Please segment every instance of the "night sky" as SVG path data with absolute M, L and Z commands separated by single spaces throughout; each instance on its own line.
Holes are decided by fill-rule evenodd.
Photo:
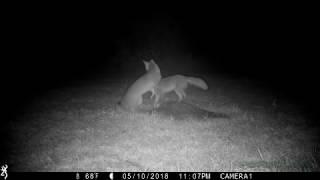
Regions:
M 141 72 L 143 66 L 140 60 L 154 58 L 161 67 L 172 67 L 160 69 L 167 75 L 174 74 L 178 68 L 179 73 L 190 74 L 197 73 L 211 76 L 220 75 L 231 78 L 246 78 L 264 87 L 285 95 L 302 106 L 310 113 L 315 112 L 318 82 L 318 57 L 315 53 L 317 40 L 315 39 L 316 27 L 312 12 L 289 11 L 277 10 L 273 11 L 227 12 L 222 13 L 198 10 L 146 10 L 132 10 L 97 12 L 99 11 L 50 11 L 46 10 L 7 14 L 6 38 L 10 41 L 5 42 L 5 54 L 1 68 L 5 82 L 6 102 L 10 110 L 22 106 L 36 96 L 53 89 L 68 86 L 76 81 L 109 78 L 115 79 Z M 186 57 L 186 60 L 168 58 L 173 56 Z

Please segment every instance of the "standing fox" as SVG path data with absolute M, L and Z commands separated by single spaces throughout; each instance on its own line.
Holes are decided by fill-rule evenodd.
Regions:
M 157 85 L 152 93 L 151 99 L 154 95 L 155 97 L 155 107 L 159 107 L 158 101 L 163 94 L 173 91 L 176 93 L 180 102 L 185 96 L 186 98 L 186 94 L 184 91 L 188 86 L 188 84 L 190 84 L 198 87 L 207 91 L 208 87 L 204 80 L 203 80 L 199 78 L 192 77 L 188 77 L 181 75 L 173 75 L 175 76 L 171 76 L 161 79 L 161 80 Z
M 131 111 L 135 110 L 137 106 L 141 105 L 143 100 L 142 95 L 147 92 L 150 91 L 154 94 L 154 87 L 160 82 L 161 78 L 161 74 L 160 69 L 156 63 L 152 60 L 148 61 L 150 62 L 144 61 L 143 61 L 147 72 L 142 76 L 135 81 L 129 88 L 126 93 L 121 100 L 120 105 L 125 109 Z

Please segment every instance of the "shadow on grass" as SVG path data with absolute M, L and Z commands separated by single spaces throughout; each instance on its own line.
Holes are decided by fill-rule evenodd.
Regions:
M 191 104 L 184 102 L 168 101 L 164 103 L 158 108 L 154 110 L 159 113 L 167 116 L 172 117 L 177 120 L 183 120 L 189 118 L 200 121 L 202 120 L 206 120 L 209 118 L 230 118 L 227 114 L 218 112 L 212 112 L 207 110 L 201 109 L 201 108 Z

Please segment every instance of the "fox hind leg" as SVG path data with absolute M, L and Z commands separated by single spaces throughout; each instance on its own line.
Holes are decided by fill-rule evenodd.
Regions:
M 177 85 L 174 91 L 175 91 L 179 98 L 179 102 L 186 97 L 185 89 L 187 88 L 188 84 L 185 82 L 184 82 L 177 84 Z
M 186 93 L 185 93 L 184 89 L 182 89 L 179 91 L 183 94 L 182 95 L 184 99 L 186 97 Z
M 185 93 L 184 94 L 183 90 L 179 89 L 176 89 L 174 90 L 177 95 L 179 99 L 178 100 L 179 102 L 182 101 L 183 98 Z

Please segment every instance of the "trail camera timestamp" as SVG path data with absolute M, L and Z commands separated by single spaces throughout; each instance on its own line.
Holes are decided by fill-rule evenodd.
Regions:
M 211 174 L 209 173 L 179 173 L 178 175 L 180 180 L 193 180 L 198 179 L 203 180 L 207 180 L 211 179 Z

